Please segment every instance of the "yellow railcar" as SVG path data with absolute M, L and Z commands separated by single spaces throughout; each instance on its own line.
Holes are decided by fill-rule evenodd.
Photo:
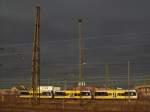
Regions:
M 56 91 L 54 94 L 54 98 L 59 99 L 64 99 L 62 98 L 69 99 L 91 99 L 92 98 L 92 94 L 91 91 L 86 91 L 72 90 L 65 90 L 61 91 Z
M 37 91 L 39 92 L 34 93 L 37 94 L 38 99 L 40 97 L 42 99 L 52 98 L 53 96 L 52 97 L 52 92 L 48 91 L 39 91 L 41 92 Z M 30 91 L 30 94 L 32 98 L 33 96 L 33 91 Z
M 50 98 L 52 98 L 52 93 L 49 91 L 40 91 L 40 93 L 38 92 L 34 93 L 37 95 L 38 99 L 39 97 L 43 99 Z M 19 97 L 20 98 L 27 98 L 25 99 L 33 98 L 33 91 L 31 90 L 27 91 L 21 91 Z
M 116 90 L 116 99 L 137 99 L 138 98 L 136 90 Z
M 95 91 L 94 94 L 94 99 L 110 99 L 110 100 L 114 99 L 119 100 L 123 99 L 123 100 L 131 98 L 129 99 L 137 99 L 138 98 L 136 90 L 132 90 L 118 89 L 109 89 L 107 90 L 103 90 Z
M 113 95 L 114 91 L 115 90 L 98 90 L 100 91 L 95 91 L 94 94 L 94 99 L 113 99 L 114 95 L 113 97 L 114 93 Z
M 115 99 L 117 100 L 134 99 L 138 99 L 137 93 L 136 90 L 132 90 L 118 89 L 108 89 L 104 90 L 99 90 L 92 93 L 91 91 L 87 91 L 71 90 L 66 90 L 56 91 L 53 93 L 50 91 L 41 91 L 36 93 L 39 98 L 39 94 L 40 96 L 40 98 L 45 99 L 49 99 L 53 98 L 58 99 L 91 99 L 93 98 L 97 100 L 102 100 L 100 99 L 109 100 Z M 19 97 L 22 98 L 28 99 L 33 98 L 33 91 L 31 90 L 29 91 L 20 91 L 20 93 Z

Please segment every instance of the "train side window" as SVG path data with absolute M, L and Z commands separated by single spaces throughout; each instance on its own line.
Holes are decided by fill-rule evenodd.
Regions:
M 75 93 L 74 96 L 80 96 L 80 93 Z
M 125 96 L 129 96 L 129 92 L 125 92 Z
M 128 95 L 132 96 L 136 96 L 136 93 L 134 92 L 125 92 L 125 96 L 130 96 Z
M 21 92 L 20 95 L 29 95 L 29 92 Z
M 65 96 L 67 95 L 63 92 L 55 92 L 55 96 Z
M 108 96 L 108 93 L 106 92 L 97 92 L 96 91 L 95 96 Z
M 130 96 L 128 95 L 132 96 L 136 96 L 136 93 L 134 92 L 127 92 L 123 93 L 119 93 L 116 95 L 121 96 Z
M 45 96 L 51 96 L 51 93 L 49 92 L 42 92 L 42 95 Z
M 121 96 L 125 96 L 125 93 L 119 93 L 116 95 Z
M 91 96 L 90 92 L 81 92 L 81 96 Z

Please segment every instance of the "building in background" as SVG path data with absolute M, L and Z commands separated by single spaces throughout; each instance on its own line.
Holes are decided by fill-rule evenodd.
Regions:
M 57 91 L 61 90 L 61 87 L 53 86 L 40 86 L 40 91 L 51 91 L 49 92 L 53 91 Z M 39 86 L 38 89 L 39 91 Z
M 140 86 L 136 86 L 135 89 L 137 90 L 138 94 L 139 97 L 142 98 L 148 98 L 149 100 L 150 96 L 150 85 L 138 85 Z

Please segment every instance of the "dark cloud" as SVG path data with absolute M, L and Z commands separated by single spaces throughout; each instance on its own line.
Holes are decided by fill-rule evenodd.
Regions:
M 45 74 L 41 77 L 50 77 L 56 78 L 55 75 L 65 77 L 65 74 L 74 73 L 77 77 L 78 71 L 79 54 L 78 45 L 78 31 L 77 18 L 84 18 L 84 28 L 85 46 L 85 50 L 86 72 L 87 76 L 94 76 L 90 74 L 96 74 L 96 76 L 103 73 L 103 64 L 108 63 L 115 64 L 111 66 L 116 66 L 115 62 L 116 63 L 120 63 L 119 67 L 119 71 L 117 66 L 113 71 L 114 73 L 118 70 L 118 72 L 127 72 L 124 63 L 125 65 L 129 59 L 132 63 L 136 63 L 134 68 L 136 73 L 146 72 L 150 72 L 148 68 L 150 63 L 149 59 L 150 55 L 149 51 L 150 49 L 150 30 L 150 13 L 149 15 L 150 6 L 149 8 L 150 1 L 144 0 L 123 0 L 125 1 L 117 0 L 62 0 L 64 1 L 56 0 L 41 0 L 41 38 L 42 74 Z M 31 58 L 32 46 L 34 27 L 34 20 L 35 12 L 36 0 L 0 0 L 0 49 L 0 60 L 2 65 L 0 73 L 3 79 L 11 75 L 18 77 L 22 77 L 27 73 L 26 77 L 30 77 Z M 22 67 L 19 69 L 20 65 Z M 21 68 L 26 68 L 24 70 Z

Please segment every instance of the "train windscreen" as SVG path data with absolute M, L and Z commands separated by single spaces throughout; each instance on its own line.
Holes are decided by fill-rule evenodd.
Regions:
M 29 92 L 20 92 L 20 95 L 29 95 Z

